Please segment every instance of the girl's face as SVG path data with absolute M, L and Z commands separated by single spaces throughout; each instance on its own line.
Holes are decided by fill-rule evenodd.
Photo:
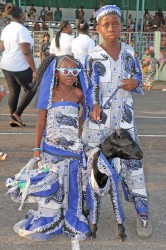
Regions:
M 49 41 L 49 36 L 47 35 L 43 37 L 45 38 L 43 39 L 45 43 L 48 43 Z
M 74 74 L 70 73 L 67 75 L 65 75 L 65 74 L 67 70 L 64 70 L 64 68 L 69 69 L 69 70 L 75 68 L 77 69 L 77 65 L 76 63 L 72 61 L 67 58 L 66 57 L 58 67 L 59 70 L 56 71 L 56 76 L 58 77 L 59 85 L 71 86 L 75 83 L 77 79 L 77 75 L 72 75 Z M 75 71 L 74 72 L 75 74 Z
M 70 24 L 66 26 L 63 30 L 64 32 L 70 35 L 72 34 L 72 28 Z
M 110 42 L 115 41 L 119 41 L 120 36 L 122 28 L 122 26 L 121 21 L 119 16 L 114 14 L 108 14 L 101 18 L 101 19 L 98 24 L 98 31 L 102 36 L 105 41 Z

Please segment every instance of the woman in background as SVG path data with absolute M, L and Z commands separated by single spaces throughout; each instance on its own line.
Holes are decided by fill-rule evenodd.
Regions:
M 79 36 L 77 38 L 73 39 L 72 44 L 72 52 L 75 58 L 79 60 L 83 64 L 81 65 L 85 66 L 85 60 L 87 56 L 89 51 L 95 47 L 95 41 L 89 37 L 89 26 L 87 22 L 83 21 L 82 21 L 78 23 L 78 28 Z
M 32 47 L 34 42 L 27 28 L 23 25 L 26 19 L 25 13 L 23 11 L 21 7 L 15 6 L 11 10 L 10 15 L 12 15 L 13 21 L 5 27 L 1 34 L 0 47 L 0 52 L 3 52 L 1 63 L 1 67 L 8 85 L 9 91 L 9 97 L 8 101 L 10 112 L 10 126 L 23 126 L 21 116 L 26 107 L 27 107 L 33 98 L 36 92 L 32 90 L 32 89 L 29 85 L 36 76 L 36 68 L 32 52 Z M 22 87 L 24 89 L 24 93 L 19 103 L 18 103 L 21 90 Z
M 72 41 L 74 37 L 70 35 L 73 33 L 72 32 L 72 28 L 68 20 L 64 20 L 66 21 L 61 21 L 59 30 L 56 34 L 55 38 L 52 39 L 50 49 L 50 54 L 54 56 L 57 55 L 59 55 L 58 56 L 67 54 L 72 55 L 71 48 Z

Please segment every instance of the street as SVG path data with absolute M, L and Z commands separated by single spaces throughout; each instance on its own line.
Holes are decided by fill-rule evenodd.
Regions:
M 155 88 L 150 91 L 145 90 L 145 96 L 140 96 L 134 95 L 135 103 L 135 113 L 139 138 L 144 155 L 143 160 L 147 190 L 149 197 L 149 203 L 153 229 L 153 235 L 147 239 L 139 239 L 136 233 L 136 215 L 133 205 L 125 201 L 122 195 L 122 203 L 125 215 L 125 225 L 127 237 L 126 242 L 121 243 L 116 239 L 117 235 L 117 227 L 111 202 L 108 193 L 103 198 L 98 226 L 97 237 L 94 241 L 87 239 L 79 243 L 81 250 L 97 249 L 104 250 L 162 250 L 166 249 L 166 159 L 166 92 L 161 92 L 161 88 L 155 89 Z M 47 242 L 35 242 L 22 238 L 13 232 L 12 228 L 14 224 L 23 218 L 27 210 L 36 207 L 28 203 L 24 211 L 18 211 L 19 205 L 15 203 L 6 196 L 7 189 L 4 184 L 7 178 L 12 176 L 18 172 L 28 161 L 33 155 L 32 151 L 35 135 L 35 124 L 38 112 L 35 108 L 35 98 L 22 115 L 23 122 L 28 126 L 11 128 L 9 125 L 9 113 L 7 101 L 8 95 L 0 102 L 0 150 L 8 154 L 7 158 L 3 161 L 0 161 L 0 216 L 1 220 L 0 227 L 0 250 L 43 250 L 47 249 L 52 250 L 67 250 L 71 249 L 71 241 L 62 235 L 54 236 Z

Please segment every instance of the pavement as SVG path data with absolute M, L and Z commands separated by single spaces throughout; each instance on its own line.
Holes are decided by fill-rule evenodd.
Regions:
M 88 239 L 80 242 L 80 248 L 74 248 L 77 250 L 98 250 L 96 249 L 105 250 L 166 250 L 166 165 L 165 161 L 166 149 L 166 92 L 161 92 L 162 88 L 166 88 L 166 82 L 157 82 L 151 91 L 145 90 L 145 95 L 141 97 L 134 94 L 135 104 L 135 112 L 139 138 L 144 155 L 143 161 L 147 190 L 149 197 L 150 214 L 152 219 L 153 233 L 151 237 L 147 239 L 139 239 L 136 233 L 136 215 L 133 205 L 125 201 L 121 194 L 122 204 L 125 215 L 125 223 L 127 239 L 123 244 L 117 241 L 117 226 L 108 193 L 103 197 L 100 217 L 98 225 L 97 238 L 92 241 Z M 29 203 L 23 211 L 18 211 L 19 204 L 12 202 L 6 194 L 7 190 L 5 186 L 5 180 L 18 172 L 28 161 L 32 156 L 32 150 L 34 142 L 35 130 L 35 126 L 37 115 L 37 111 L 35 108 L 36 97 L 31 103 L 25 111 L 22 117 L 23 121 L 28 126 L 19 128 L 20 127 L 12 128 L 9 125 L 9 113 L 7 101 L 8 94 L 3 99 L 0 104 L 0 150 L 8 154 L 6 160 L 0 162 L 0 250 L 43 250 L 47 249 L 52 250 L 67 250 L 72 249 L 71 242 L 66 237 L 61 235 L 52 237 L 48 242 L 34 242 L 22 238 L 13 232 L 12 228 L 14 224 L 23 218 L 29 208 L 36 208 Z M 0 79 L 0 83 L 7 91 L 7 86 L 4 79 Z

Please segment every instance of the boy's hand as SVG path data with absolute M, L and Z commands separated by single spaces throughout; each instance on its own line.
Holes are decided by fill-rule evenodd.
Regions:
M 124 79 L 120 81 L 124 84 L 121 85 L 121 88 L 127 91 L 130 91 L 138 87 L 138 80 L 134 79 Z
M 101 109 L 99 104 L 95 104 L 93 107 L 92 112 L 90 114 L 91 119 L 94 121 L 98 122 L 100 119 L 100 117 Z

